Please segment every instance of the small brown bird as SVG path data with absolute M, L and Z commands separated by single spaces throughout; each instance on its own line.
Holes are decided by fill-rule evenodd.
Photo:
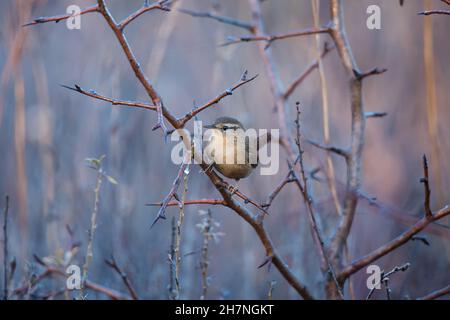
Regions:
M 211 125 L 205 125 L 204 128 L 211 129 L 209 139 L 210 141 L 207 145 L 206 154 L 212 161 L 211 165 L 220 173 L 224 176 L 233 179 L 237 181 L 250 175 L 258 164 L 258 150 L 263 146 L 270 141 L 270 134 L 267 134 L 267 139 L 262 139 L 259 137 L 245 134 L 245 129 L 241 122 L 231 117 L 220 117 Z

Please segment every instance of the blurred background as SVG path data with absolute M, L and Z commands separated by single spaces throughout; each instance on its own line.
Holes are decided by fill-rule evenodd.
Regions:
M 64 22 L 21 27 L 35 17 L 64 14 L 68 5 L 76 4 L 83 8 L 94 5 L 96 1 L 0 1 L 0 205 L 3 209 L 6 194 L 10 196 L 9 225 L 9 259 L 15 258 L 17 266 L 11 282 L 11 289 L 18 287 L 41 270 L 32 256 L 56 260 L 76 241 L 81 247 L 71 263 L 83 266 L 94 199 L 96 172 L 86 165 L 85 158 L 106 156 L 102 163 L 105 172 L 117 180 L 117 186 L 106 181 L 101 185 L 98 220 L 89 279 L 112 289 L 127 293 L 120 277 L 103 262 L 112 255 L 127 274 L 142 299 L 168 299 L 169 269 L 168 254 L 171 242 L 171 218 L 179 216 L 177 207 L 167 208 L 167 218 L 149 229 L 158 209 L 144 204 L 161 201 L 170 189 L 179 169 L 170 160 L 172 141 L 165 142 L 161 130 L 151 131 L 157 119 L 154 112 L 115 106 L 72 92 L 60 86 L 77 84 L 113 98 L 146 101 L 148 97 L 134 75 L 116 39 L 102 17 L 96 12 L 81 16 L 81 30 L 69 30 Z M 350 259 L 360 257 L 395 237 L 422 215 L 423 196 L 421 156 L 428 154 L 431 170 L 432 208 L 437 209 L 449 202 L 450 172 L 449 153 L 450 87 L 449 40 L 450 18 L 446 16 L 419 16 L 426 3 L 437 9 L 445 7 L 440 1 L 407 0 L 402 7 L 397 0 L 348 1 L 344 2 L 346 28 L 357 62 L 363 70 L 379 67 L 389 69 L 385 74 L 368 79 L 363 83 L 366 111 L 387 112 L 387 116 L 368 120 L 363 165 L 363 193 L 378 199 L 379 207 L 360 201 L 349 241 Z M 145 14 L 129 25 L 125 33 L 143 69 L 162 97 L 165 104 L 177 117 L 214 97 L 238 81 L 244 69 L 260 76 L 199 116 L 207 123 L 219 116 L 236 116 L 249 128 L 279 128 L 267 76 L 255 42 L 221 47 L 229 36 L 246 35 L 245 30 L 207 19 L 193 18 L 174 9 L 183 8 L 202 11 L 217 10 L 219 14 L 251 21 L 248 2 L 236 0 L 181 0 L 171 12 L 153 11 Z M 210 210 L 220 237 L 209 244 L 208 299 L 267 299 L 271 281 L 274 299 L 298 299 L 275 268 L 257 268 L 265 259 L 264 249 L 251 228 L 231 210 L 215 205 Z M 385 271 L 409 261 L 411 268 L 390 278 L 393 298 L 415 298 L 450 283 L 450 230 L 435 225 L 423 233 L 430 245 L 414 240 L 376 262 Z M 319 288 L 318 263 L 302 198 L 292 183 L 285 188 L 273 203 L 266 221 L 267 228 L 277 248 L 295 273 L 311 288 Z M 199 225 L 205 217 L 198 213 L 204 206 L 187 206 L 182 231 L 181 298 L 196 299 L 201 296 L 201 250 L 204 239 Z M 350 114 L 347 78 L 336 51 L 332 51 L 323 59 L 329 94 L 331 141 L 335 146 L 349 145 Z M 261 3 L 267 33 L 274 34 L 313 26 L 311 0 L 268 0 Z M 320 82 L 317 69 L 302 84 L 289 99 L 291 124 L 294 131 L 295 101 L 302 104 L 302 133 L 307 138 L 323 142 Z M 271 47 L 282 82 L 287 86 L 316 58 L 314 37 L 299 37 L 274 42 Z M 255 174 L 240 182 L 239 189 L 255 201 L 264 202 L 267 196 L 286 175 L 285 154 L 282 149 L 279 174 L 272 176 Z M 188 181 L 187 199 L 220 198 L 211 182 L 193 166 Z M 331 224 L 336 214 L 327 185 L 315 181 L 312 188 L 323 219 Z M 125 1 L 109 0 L 107 5 L 118 21 L 141 7 L 142 0 Z M 36 298 L 65 287 L 62 278 L 52 278 L 40 282 L 29 297 Z M 381 7 L 381 31 L 366 28 L 366 7 L 375 3 Z M 325 153 L 305 144 L 307 168 L 314 168 L 325 163 Z M 366 273 L 363 269 L 352 278 L 356 298 L 366 298 Z M 431 59 L 426 63 L 424 53 L 424 23 L 427 19 L 432 34 Z M 346 171 L 343 159 L 334 159 L 339 192 L 345 183 Z M 328 1 L 320 1 L 320 22 L 325 25 L 329 21 Z M 103 294 L 88 290 L 88 299 L 105 299 Z M 374 298 L 385 299 L 385 292 L 376 292 Z M 332 40 L 326 35 L 321 35 L 321 43 Z M 440 222 L 448 226 L 449 219 Z

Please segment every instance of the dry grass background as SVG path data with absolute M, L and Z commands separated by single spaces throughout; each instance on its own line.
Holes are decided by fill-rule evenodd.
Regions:
M 165 143 L 160 131 L 151 132 L 157 118 L 154 113 L 111 106 L 65 90 L 59 84 L 78 84 L 111 97 L 144 101 L 145 93 L 137 82 L 112 33 L 97 14 L 82 15 L 82 30 L 68 30 L 63 22 L 23 28 L 19 27 L 33 17 L 64 13 L 68 4 L 91 5 L 91 1 L 39 1 L 1 1 L 0 6 L 0 195 L 10 194 L 10 255 L 16 257 L 18 266 L 13 281 L 16 285 L 30 273 L 32 255 L 50 256 L 68 245 L 69 239 L 65 226 L 69 224 L 85 252 L 96 176 L 84 163 L 85 158 L 105 154 L 104 167 L 120 183 L 116 186 L 106 183 L 102 186 L 94 254 L 88 278 L 109 287 L 125 291 L 120 279 L 103 261 L 113 253 L 143 298 L 158 299 L 168 297 L 169 269 L 167 258 L 171 237 L 170 218 L 149 229 L 157 209 L 145 207 L 145 203 L 161 200 L 169 189 L 178 168 L 170 162 L 170 142 Z M 375 67 L 387 68 L 389 72 L 364 81 L 366 110 L 388 112 L 385 118 L 368 120 L 363 166 L 363 190 L 383 203 L 384 212 L 363 201 L 359 204 L 349 243 L 350 256 L 359 257 L 399 234 L 405 227 L 395 216 L 420 216 L 423 202 L 421 155 L 428 154 L 433 173 L 431 180 L 433 209 L 441 208 L 449 199 L 450 173 L 447 157 L 450 151 L 449 141 L 450 67 L 448 63 L 450 19 L 445 16 L 423 17 L 416 14 L 424 8 L 424 1 L 410 0 L 401 8 L 396 0 L 355 1 L 347 0 L 345 4 L 347 31 L 356 59 L 363 70 Z M 276 128 L 278 123 L 263 66 L 255 42 L 219 47 L 229 35 L 243 35 L 243 30 L 206 19 L 193 18 L 175 11 L 169 13 L 154 11 L 141 17 L 127 28 L 127 36 L 148 77 L 152 80 L 165 102 L 177 116 L 191 109 L 193 102 L 203 103 L 237 81 L 244 69 L 261 76 L 200 116 L 206 122 L 223 115 L 238 117 L 248 127 Z M 256 268 L 264 259 L 264 252 L 253 231 L 228 209 L 214 206 L 211 213 L 225 234 L 218 243 L 211 242 L 209 256 L 211 282 L 207 298 L 267 298 L 270 281 L 276 280 L 273 298 L 298 298 L 276 271 Z M 450 283 L 449 230 L 439 229 L 439 235 L 426 233 L 430 246 L 414 241 L 376 262 L 385 270 L 410 261 L 411 269 L 390 279 L 394 298 L 416 297 Z M 276 198 L 266 223 L 276 245 L 296 274 L 300 275 L 310 287 L 316 287 L 318 262 L 311 238 L 303 203 L 295 187 L 291 184 Z M 324 59 L 330 106 L 331 140 L 335 145 L 347 145 L 349 134 L 349 100 L 346 76 L 335 51 Z M 199 265 L 203 234 L 195 225 L 201 221 L 196 205 L 185 207 L 184 237 L 181 247 L 183 255 L 181 272 L 182 298 L 199 298 L 202 290 Z M 267 30 L 270 34 L 311 27 L 313 23 L 310 0 L 269 0 L 262 4 Z M 302 37 L 274 42 L 272 47 L 282 80 L 287 85 L 314 60 L 314 37 Z M 303 104 L 303 135 L 317 141 L 323 141 L 319 76 L 316 70 L 290 97 L 293 130 L 296 100 Z M 426 19 L 432 23 L 436 122 L 431 119 L 425 72 L 423 30 Z M 253 175 L 240 183 L 240 191 L 261 202 L 286 174 L 283 160 L 280 172 L 274 176 Z M 205 11 L 218 1 L 222 14 L 250 20 L 250 12 L 246 1 L 182 0 L 180 7 Z M 188 199 L 216 197 L 208 180 L 193 167 L 187 194 Z M 335 213 L 329 192 L 324 185 L 314 184 L 314 192 L 323 214 L 331 222 Z M 369 4 L 379 4 L 382 10 L 382 30 L 372 31 L 365 27 L 366 9 Z M 113 14 L 121 19 L 140 6 L 142 1 L 113 1 L 107 1 Z M 306 145 L 306 162 L 311 168 L 326 161 L 324 153 Z M 357 297 L 364 298 L 367 293 L 364 270 L 352 277 Z M 334 158 L 337 181 L 345 182 L 345 164 L 340 158 Z M 56 280 L 43 283 L 37 292 L 45 292 L 62 284 Z M 321 22 L 328 22 L 328 7 L 321 0 Z M 90 292 L 88 298 L 104 298 L 101 294 Z M 81 253 L 74 261 L 80 265 L 84 262 Z M 434 8 L 442 7 L 439 1 L 430 1 Z M 169 216 L 178 214 L 176 209 L 168 208 Z

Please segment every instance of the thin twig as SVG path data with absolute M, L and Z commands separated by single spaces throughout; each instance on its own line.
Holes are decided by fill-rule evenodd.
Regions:
M 310 64 L 289 86 L 286 90 L 284 94 L 284 99 L 287 100 L 292 94 L 295 90 L 315 69 L 319 67 L 319 59 L 317 59 Z M 336 47 L 334 45 L 330 47 L 329 47 L 327 43 L 325 42 L 324 48 L 321 55 L 320 54 L 320 59 L 322 59 L 331 51 Z
M 247 36 L 233 37 L 229 37 L 229 41 L 222 44 L 221 46 L 226 46 L 239 43 L 246 42 L 264 41 L 270 44 L 277 40 L 287 39 L 290 38 L 304 36 L 330 32 L 330 27 L 322 27 L 320 28 L 312 28 L 284 33 L 273 35 L 259 35 Z
M 230 88 L 226 89 L 220 94 L 211 100 L 207 102 L 201 106 L 193 108 L 192 110 L 183 117 L 178 120 L 178 126 L 182 127 L 191 119 L 204 110 L 220 102 L 224 98 L 233 94 L 234 91 L 240 87 L 254 80 L 258 75 L 257 74 L 247 79 L 247 71 L 245 71 L 238 82 Z
M 295 180 L 292 176 L 292 170 L 289 170 L 288 174 L 286 176 L 277 186 L 268 196 L 267 199 L 261 206 L 267 210 L 269 208 L 276 197 L 284 187 L 285 186 L 290 183 L 295 181 Z
M 386 273 L 382 273 L 381 279 L 380 279 L 378 283 L 375 283 L 373 287 L 369 292 L 365 300 L 369 300 L 373 294 L 375 290 L 378 285 L 383 283 L 385 286 L 387 295 L 387 299 L 390 300 L 390 296 L 391 290 L 389 286 L 389 277 L 394 274 L 401 271 L 401 272 L 405 272 L 410 267 L 410 263 L 406 263 L 402 265 L 394 267 L 392 270 Z
M 172 217 L 171 238 L 170 246 L 168 255 L 169 275 L 169 283 L 168 290 L 169 298 L 173 300 L 177 298 L 175 281 L 176 283 L 175 274 L 175 253 L 176 231 L 177 227 L 176 225 L 176 221 L 175 217 Z
M 314 210 L 314 206 L 313 199 L 309 191 L 308 182 L 308 178 L 305 172 L 303 158 L 303 151 L 301 143 L 300 116 L 300 109 L 299 102 L 296 102 L 296 108 L 297 114 L 295 122 L 296 126 L 296 144 L 298 149 L 301 177 L 303 184 L 303 188 L 301 188 L 300 179 L 296 175 L 295 170 L 293 173 L 300 190 L 302 192 L 305 203 L 306 204 L 311 227 L 314 240 L 316 243 L 321 260 L 321 266 L 322 270 L 333 281 L 340 299 L 344 299 L 344 295 L 337 279 L 336 274 L 327 254 L 325 246 L 316 218 L 316 213 Z
M 418 13 L 418 15 L 426 15 L 424 16 L 433 15 L 450 15 L 450 11 L 446 10 L 426 10 L 428 11 L 423 11 Z
M 203 222 L 202 227 L 203 243 L 201 253 L 201 258 L 200 265 L 201 273 L 202 293 L 200 299 L 204 300 L 206 297 L 209 285 L 208 277 L 209 257 L 209 241 L 211 237 L 212 217 L 211 210 L 207 209 L 206 216 Z
M 184 221 L 185 209 L 185 203 L 188 186 L 189 165 L 188 164 L 183 172 L 184 184 L 180 206 L 179 214 L 176 228 L 175 249 L 174 247 L 175 258 L 174 256 L 175 262 L 175 279 L 176 297 L 178 300 L 181 296 L 181 246 L 182 226 Z
M 433 300 L 448 294 L 450 294 L 450 285 L 448 285 L 448 286 L 432 292 L 424 296 L 417 299 L 418 300 Z
M 92 98 L 108 102 L 114 105 L 115 105 L 140 108 L 150 110 L 156 111 L 156 106 L 143 103 L 139 102 L 122 100 L 118 100 L 101 95 L 92 90 L 88 90 L 84 89 L 78 85 L 75 84 L 74 87 L 64 85 L 60 85 L 65 88 L 82 94 Z
M 121 278 L 123 282 L 130 294 L 133 300 L 139 300 L 139 298 L 128 277 L 120 268 L 117 264 L 116 260 L 115 259 L 113 255 L 109 260 L 105 258 L 105 263 L 115 271 Z
M 171 1 L 163 0 L 164 1 L 159 1 L 149 5 L 144 4 L 140 9 L 134 12 L 127 17 L 118 24 L 118 27 L 122 32 L 126 26 L 141 15 L 149 11 L 157 9 L 164 11 L 170 11 L 170 7 Z
M 69 14 L 61 15 L 50 17 L 39 17 L 33 20 L 33 21 L 23 25 L 23 27 L 39 24 L 51 22 L 53 22 L 57 23 L 63 20 L 65 20 L 69 18 L 79 16 L 88 13 L 95 12 L 99 12 L 99 8 L 98 5 L 95 5 L 82 10 L 81 10 L 79 14 Z
M 226 202 L 222 199 L 201 199 L 197 200 L 186 200 L 183 205 L 194 205 L 198 204 L 209 205 L 221 205 L 226 206 Z M 179 201 L 170 201 L 165 205 L 168 207 L 174 206 L 178 206 L 180 205 Z M 162 206 L 164 202 L 157 202 L 155 203 L 151 203 L 145 205 L 147 206 Z
M 83 266 L 83 284 L 87 280 L 88 270 L 93 258 L 93 243 L 96 227 L 97 229 L 97 217 L 99 205 L 100 195 L 100 190 L 102 182 L 103 176 L 104 176 L 101 167 L 101 160 L 97 170 L 97 174 L 96 185 L 94 191 L 94 205 L 93 210 L 91 216 L 91 222 L 90 227 L 88 233 L 88 242 L 86 251 L 85 262 Z
M 198 12 L 191 10 L 182 8 L 182 9 L 177 10 L 185 14 L 195 17 L 205 18 L 209 18 L 220 22 L 226 24 L 231 25 L 245 29 L 249 31 L 251 31 L 253 27 L 251 23 L 233 18 L 225 16 L 218 15 L 212 12 Z

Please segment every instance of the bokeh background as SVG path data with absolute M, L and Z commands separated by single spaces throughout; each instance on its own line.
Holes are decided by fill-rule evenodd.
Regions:
M 73 263 L 83 265 L 94 198 L 96 172 L 86 165 L 85 158 L 106 155 L 103 165 L 106 172 L 118 181 L 118 186 L 105 182 L 101 187 L 97 229 L 94 241 L 94 256 L 88 279 L 126 293 L 121 279 L 103 262 L 113 254 L 143 299 L 164 299 L 168 297 L 169 271 L 168 254 L 171 238 L 171 217 L 178 214 L 176 207 L 167 209 L 168 219 L 149 229 L 158 209 L 144 204 L 162 200 L 169 190 L 179 168 L 170 161 L 171 142 L 165 142 L 161 132 L 151 130 L 157 120 L 154 112 L 111 106 L 70 91 L 59 86 L 77 84 L 115 98 L 146 101 L 147 97 L 134 75 L 116 39 L 102 17 L 96 13 L 81 16 L 81 30 L 68 30 L 64 22 L 20 27 L 34 17 L 62 14 L 71 3 L 89 7 L 94 1 L 0 1 L 0 203 L 3 208 L 5 195 L 10 195 L 9 254 L 18 262 L 11 286 L 16 287 L 41 269 L 34 263 L 33 254 L 43 257 L 57 256 L 68 249 L 71 240 L 66 226 L 73 230 L 73 239 L 82 245 Z M 450 174 L 449 167 L 450 74 L 448 33 L 450 20 L 447 16 L 422 17 L 416 13 L 424 9 L 424 0 L 407 0 L 402 7 L 398 1 L 378 0 L 363 1 L 345 0 L 346 29 L 357 61 L 363 70 L 375 67 L 388 68 L 388 73 L 364 81 L 366 111 L 388 112 L 385 118 L 368 120 L 364 155 L 363 190 L 367 195 L 378 197 L 379 209 L 361 199 L 350 238 L 349 251 L 352 258 L 360 257 L 399 234 L 422 213 L 423 196 L 421 156 L 428 153 L 431 168 L 432 208 L 437 209 L 449 201 Z M 245 35 L 244 30 L 208 19 L 194 18 L 173 10 L 171 12 L 153 11 L 142 16 L 127 27 L 126 35 L 141 65 L 172 112 L 179 116 L 220 93 L 238 80 L 245 69 L 259 77 L 199 116 L 205 123 L 224 115 L 237 117 L 248 127 L 279 128 L 267 77 L 255 42 L 224 47 L 218 46 L 230 36 Z M 275 268 L 256 268 L 264 259 L 264 251 L 252 229 L 231 210 L 216 206 L 210 208 L 214 219 L 221 224 L 215 229 L 224 234 L 217 243 L 210 242 L 209 299 L 267 299 L 270 281 L 275 281 L 273 299 L 298 299 Z M 434 226 L 423 233 L 430 245 L 415 240 L 376 262 L 384 271 L 407 262 L 411 263 L 409 270 L 391 277 L 394 298 L 415 298 L 450 283 L 450 264 L 449 229 Z M 288 185 L 273 203 L 266 224 L 275 244 L 294 272 L 312 288 L 319 287 L 318 260 L 314 248 L 302 199 L 294 185 Z M 349 99 L 347 78 L 337 54 L 334 50 L 323 60 L 329 92 L 332 143 L 340 147 L 349 144 Z M 199 298 L 201 294 L 200 254 L 203 238 L 197 224 L 203 220 L 198 211 L 207 207 L 187 206 L 182 238 L 181 298 Z M 273 34 L 313 26 L 311 2 L 307 0 L 267 0 L 261 3 L 267 32 Z M 295 101 L 302 103 L 302 133 L 308 138 L 323 142 L 320 82 L 316 70 L 290 97 L 292 123 L 294 129 Z M 287 85 L 315 59 L 314 37 L 300 37 L 274 42 L 272 48 L 282 82 Z M 245 20 L 251 20 L 249 3 L 239 0 L 181 0 L 176 7 L 202 11 L 217 10 L 221 14 Z M 286 174 L 285 155 L 282 150 L 280 172 L 272 177 L 254 174 L 240 183 L 240 190 L 261 203 Z M 427 100 L 423 39 L 425 19 L 432 20 L 432 53 L 435 106 L 437 113 Z M 207 178 L 194 166 L 188 180 L 188 199 L 220 197 Z M 331 224 L 336 214 L 327 187 L 314 181 L 314 194 L 323 218 Z M 124 1 L 106 1 L 118 21 L 141 6 L 142 0 Z M 381 6 L 382 30 L 367 30 L 366 9 L 371 3 Z M 38 284 L 31 298 L 63 288 L 64 280 L 49 279 Z M 313 168 L 324 163 L 325 153 L 305 144 L 307 167 Z M 363 269 L 352 278 L 357 299 L 367 296 L 366 275 Z M 342 159 L 334 158 L 339 191 L 345 182 L 345 165 Z M 329 20 L 328 1 L 320 1 L 320 15 L 323 25 Z M 104 299 L 104 295 L 89 291 L 87 299 Z M 443 8 L 443 3 L 428 1 L 434 8 Z M 384 292 L 376 292 L 374 298 L 385 299 Z M 326 34 L 320 40 L 331 42 Z

